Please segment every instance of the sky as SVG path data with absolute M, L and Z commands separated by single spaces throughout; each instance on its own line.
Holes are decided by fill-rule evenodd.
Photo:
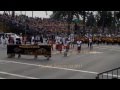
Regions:
M 47 11 L 47 15 L 46 16 L 46 11 L 33 11 L 33 17 L 38 17 L 45 18 L 49 18 L 52 13 L 52 11 Z M 15 11 L 16 15 L 20 15 L 21 13 L 25 15 L 25 12 L 26 12 L 26 15 L 30 17 L 32 17 L 32 11 L 24 11 L 20 12 L 22 11 L 16 11 L 16 13 Z M 0 11 L 0 13 L 3 13 L 3 11 Z

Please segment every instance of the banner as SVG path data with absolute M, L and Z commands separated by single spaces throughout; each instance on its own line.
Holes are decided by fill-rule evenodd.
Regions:
M 50 56 L 51 58 L 51 46 L 49 45 L 7 45 L 7 54 L 15 54 L 28 55 L 39 55 Z

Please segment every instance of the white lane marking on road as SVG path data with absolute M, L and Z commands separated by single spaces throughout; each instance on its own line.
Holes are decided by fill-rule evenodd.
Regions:
M 119 51 L 120 52 L 119 48 L 118 50 L 116 49 L 109 48 L 105 47 L 96 47 L 94 48 L 105 49 L 113 51 Z
M 88 53 L 93 54 L 99 54 L 104 52 L 100 52 L 92 51 Z
M 99 47 L 100 48 L 101 47 L 106 48 L 110 48 L 120 50 L 120 46 L 115 46 L 103 45 L 98 45 L 100 46 L 95 45 L 92 47 Z
M 79 52 L 78 54 L 77 50 L 75 51 L 76 50 L 72 51 L 73 50 L 69 51 L 67 56 L 75 55 L 84 54 L 99 54 L 104 52 L 93 51 L 85 50 L 81 50 L 80 54 Z M 64 54 L 64 51 L 62 51 L 62 53 L 59 52 L 59 51 L 57 52 L 53 52 L 52 55 L 61 54 Z
M 56 67 L 48 66 L 35 64 L 25 63 L 13 61 L 9 61 L 1 60 L 0 61 L 5 61 L 6 62 L 19 64 L 33 66 L 47 68 L 51 68 L 55 69 L 64 70 L 70 71 L 79 72 L 86 73 L 93 74 L 97 75 L 99 73 L 97 72 L 88 71 L 82 70 L 72 69 L 68 68 Z M 111 75 L 113 74 L 108 74 L 108 77 L 109 76 L 113 76 Z M 113 75 L 114 76 L 116 77 L 117 75 Z M 118 75 L 119 78 L 120 76 L 120 75 Z M 107 75 L 107 74 L 105 74 L 103 75 Z M 29 77 L 28 76 L 28 78 L 29 78 Z M 31 78 L 31 77 L 30 76 L 30 78 Z M 34 79 L 34 78 L 33 77 L 33 79 Z
M 58 54 L 63 54 L 64 54 L 65 50 L 61 51 L 62 52 L 60 53 L 60 51 L 56 51 L 52 51 L 52 55 Z M 69 50 L 69 52 L 72 52 L 74 50 Z
M 0 64 L 7 64 L 9 62 L 6 62 L 0 61 Z
M 38 78 L 26 76 L 17 74 L 10 73 L 6 72 L 0 71 L 0 74 L 6 74 L 7 75 L 19 77 L 29 79 L 38 79 Z
M 25 63 L 20 62 L 16 61 L 18 62 L 14 61 L 10 61 L 0 60 L 1 61 L 6 62 L 19 64 L 26 65 L 39 67 L 48 68 L 58 69 L 63 70 L 74 71 L 81 72 L 95 74 L 99 74 L 97 72 L 93 72 L 89 71 L 79 70 L 67 68 L 58 67 L 48 66 L 35 64 Z
M 107 48 L 111 48 L 115 49 L 120 50 L 120 46 L 100 46 L 103 47 Z
M 7 79 L 5 78 L 4 78 L 0 77 L 0 79 Z

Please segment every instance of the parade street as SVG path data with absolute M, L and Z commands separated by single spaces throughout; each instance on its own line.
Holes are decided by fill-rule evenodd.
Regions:
M 5 47 L 0 46 L 0 79 L 95 79 L 96 75 L 101 72 L 106 71 L 111 69 L 116 68 L 120 66 L 120 61 L 119 57 L 120 49 L 118 45 L 99 45 L 101 46 L 94 45 L 94 47 L 92 51 L 89 50 L 87 46 L 88 45 L 84 45 L 83 44 L 81 53 L 77 54 L 76 49 L 71 49 L 69 52 L 67 57 L 64 57 L 63 52 L 61 55 L 60 53 L 56 51 L 52 51 L 52 56 L 50 60 L 49 61 L 43 56 L 39 56 L 35 61 L 34 56 L 25 56 L 23 55 L 19 60 L 17 57 L 13 58 L 7 58 L 7 51 Z

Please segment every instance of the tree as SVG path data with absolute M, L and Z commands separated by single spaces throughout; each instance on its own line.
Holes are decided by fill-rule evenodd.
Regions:
M 71 22 L 73 21 L 74 16 L 79 20 L 80 20 L 80 16 L 82 16 L 83 20 L 83 24 L 82 22 L 83 26 L 83 31 L 85 35 L 85 30 L 86 20 L 87 12 L 85 11 L 53 11 L 53 15 L 52 13 L 51 18 L 53 18 L 57 20 L 66 20 L 68 23 L 68 30 L 69 30 Z
M 82 15 L 83 15 L 83 28 L 84 34 L 86 33 L 85 30 L 86 32 L 85 27 L 86 23 L 85 25 L 86 15 L 86 11 L 83 11 L 79 13 Z
M 90 29 L 91 29 L 96 26 L 96 22 L 95 17 L 93 14 L 93 12 L 89 13 L 88 14 L 86 24 L 86 26 L 90 27 Z M 92 32 L 93 34 L 93 31 Z
M 117 29 L 117 34 L 119 32 L 120 22 L 120 11 L 118 11 L 117 13 L 116 11 L 115 17 L 116 17 Z
M 58 20 L 66 20 L 68 24 L 68 32 L 69 30 L 68 34 L 70 34 L 70 25 L 73 20 L 74 16 L 76 16 L 79 20 L 79 12 L 77 11 L 53 11 L 53 15 L 52 13 L 51 18 Z
M 85 35 L 86 31 L 85 29 L 86 25 L 86 19 L 89 12 L 85 11 L 78 11 L 78 15 L 80 15 L 83 19 L 83 24 L 82 22 L 83 26 L 83 35 Z
M 98 27 L 102 27 L 102 32 L 100 33 L 104 33 L 104 28 L 107 27 L 107 28 L 112 26 L 113 24 L 113 20 L 114 20 L 112 16 L 112 12 L 110 11 L 98 11 L 97 25 Z

